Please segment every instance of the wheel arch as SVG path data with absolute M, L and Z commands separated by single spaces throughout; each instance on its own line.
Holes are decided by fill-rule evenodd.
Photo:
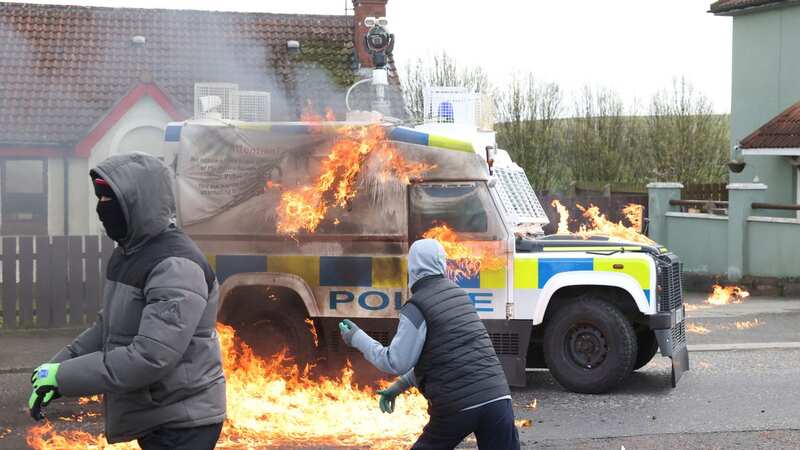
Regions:
M 238 288 L 257 287 L 278 287 L 287 289 L 294 292 L 301 301 L 305 309 L 306 314 L 310 317 L 320 317 L 319 307 L 315 301 L 314 294 L 309 285 L 301 278 L 293 274 L 269 272 L 261 272 L 259 273 L 241 273 L 233 275 L 226 279 L 220 290 L 220 305 L 219 309 L 220 313 L 226 310 L 230 301 L 235 297 L 232 295 Z
M 552 299 L 558 297 L 559 292 L 567 288 L 580 287 L 606 287 L 617 288 L 627 293 L 634 302 L 639 312 L 646 315 L 655 313 L 655 302 L 653 298 L 648 299 L 643 290 L 635 279 L 629 275 L 622 273 L 586 271 L 572 271 L 557 274 L 550 278 L 542 289 L 539 299 L 534 310 L 533 319 L 533 325 L 541 325 L 544 320 Z

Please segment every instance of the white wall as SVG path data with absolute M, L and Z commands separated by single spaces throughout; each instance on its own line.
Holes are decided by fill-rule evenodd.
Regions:
M 90 227 L 90 225 L 97 221 L 94 209 L 96 205 L 94 200 L 90 201 L 88 193 L 91 193 L 91 197 L 95 197 L 91 190 L 89 181 L 87 160 L 83 158 L 70 158 L 68 166 L 69 192 L 69 203 L 68 207 L 69 221 L 69 235 L 93 234 L 97 234 L 97 230 Z M 49 199 L 63 202 L 63 193 L 59 199 Z
M 47 190 L 48 200 L 47 209 L 48 207 L 48 234 L 53 235 L 60 235 L 64 234 L 64 173 L 63 169 L 64 165 L 64 158 L 48 158 L 47 165 L 48 169 L 48 186 Z
M 138 101 L 102 138 L 92 149 L 88 160 L 83 158 L 70 158 L 68 166 L 69 192 L 69 234 L 100 234 L 103 228 L 96 216 L 96 198 L 88 176 L 89 169 L 109 156 L 130 151 L 144 151 L 160 157 L 162 149 L 160 143 L 163 138 L 163 132 L 166 126 L 172 119 L 152 97 L 146 96 Z M 63 177 L 63 167 L 60 159 L 50 160 L 48 199 L 48 228 L 51 234 L 63 234 L 64 210 Z

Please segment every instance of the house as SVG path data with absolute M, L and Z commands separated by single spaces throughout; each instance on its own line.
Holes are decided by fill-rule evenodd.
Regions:
M 102 229 L 94 212 L 95 200 L 88 178 L 88 169 L 110 155 L 140 150 L 159 156 L 166 123 L 194 116 L 197 109 L 218 108 L 230 114 L 250 115 L 255 120 L 297 120 L 308 105 L 319 110 L 329 105 L 340 115 L 344 110 L 344 91 L 373 65 L 364 47 L 365 16 L 385 16 L 387 0 L 353 0 L 354 15 L 305 15 L 39 5 L 0 2 L 0 234 L 96 234 Z M 196 94 L 221 89 L 223 105 L 202 102 Z M 228 93 L 235 91 L 239 102 L 228 102 Z M 400 101 L 392 109 L 402 111 Z M 390 72 L 396 87 L 397 74 Z
M 800 218 L 797 214 L 800 192 L 797 167 L 800 156 L 800 15 L 800 0 L 719 0 L 710 5 L 710 13 L 733 18 L 731 134 L 732 160 L 727 202 L 722 205 L 727 214 L 694 212 L 681 210 L 682 185 L 678 183 L 652 183 L 648 186 L 650 236 L 679 255 L 683 263 L 685 280 L 690 288 L 710 289 L 711 282 L 734 282 L 752 290 L 755 294 L 800 296 Z
M 800 159 L 800 101 L 798 101 L 739 142 L 739 149 L 744 156 L 752 156 L 754 161 L 758 161 L 769 158 L 782 159 L 782 163 L 791 167 L 794 176 L 795 198 L 794 204 L 800 204 Z M 800 208 L 796 213 L 800 220 Z
M 784 152 L 744 150 L 754 141 L 742 142 L 746 137 L 800 100 L 800 2 L 793 0 L 719 0 L 710 5 L 710 12 L 716 15 L 732 17 L 732 93 L 731 116 L 731 145 L 733 159 L 742 157 L 746 164 L 742 173 L 732 173 L 730 179 L 732 183 L 752 181 L 756 177 L 768 186 L 764 202 L 780 204 L 800 204 L 800 192 L 798 188 L 798 169 Z M 793 216 L 793 211 L 770 211 L 774 216 Z

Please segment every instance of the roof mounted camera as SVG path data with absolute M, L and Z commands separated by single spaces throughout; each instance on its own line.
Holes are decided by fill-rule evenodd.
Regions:
M 374 18 L 376 17 L 367 17 L 364 21 L 364 25 L 370 28 L 365 36 L 365 44 L 367 49 L 372 56 L 374 66 L 381 69 L 387 65 L 387 56 L 392 54 L 394 43 L 394 35 L 387 30 L 388 20 L 384 17 Z

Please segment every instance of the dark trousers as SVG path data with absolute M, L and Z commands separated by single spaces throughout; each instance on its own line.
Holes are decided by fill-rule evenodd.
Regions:
M 483 450 L 520 450 L 518 433 L 514 423 L 514 416 L 511 401 L 507 399 L 493 402 L 478 408 L 463 411 L 447 416 L 431 416 L 421 435 L 411 450 L 449 450 L 455 448 L 465 437 L 474 432 L 477 439 L 478 449 Z
M 160 428 L 153 431 L 138 439 L 138 443 L 142 450 L 213 450 L 219 438 L 223 423 L 190 428 Z

